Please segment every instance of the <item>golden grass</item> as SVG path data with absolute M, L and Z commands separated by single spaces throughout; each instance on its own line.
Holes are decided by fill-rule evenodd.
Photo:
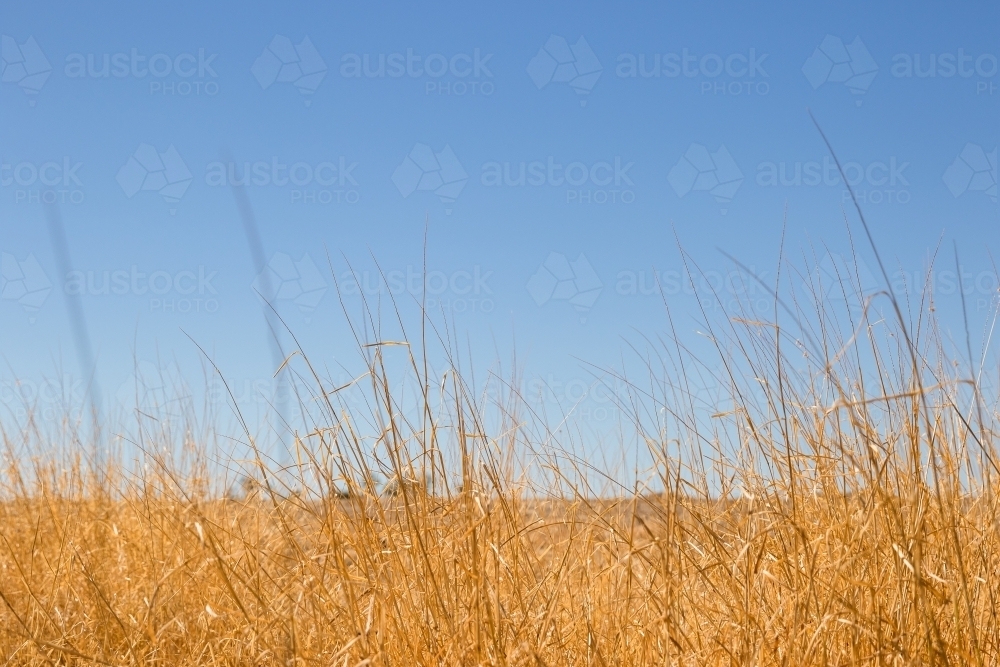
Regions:
M 237 498 L 215 493 L 209 467 L 153 452 L 166 444 L 147 433 L 146 456 L 138 469 L 106 462 L 99 476 L 77 460 L 39 455 L 29 462 L 15 456 L 4 474 L 0 522 L 0 655 L 7 664 L 320 665 L 824 665 L 999 664 L 1000 514 L 996 499 L 995 414 L 979 384 L 944 356 L 942 339 L 919 306 L 917 324 L 875 316 L 872 303 L 860 314 L 820 306 L 811 319 L 798 312 L 790 326 L 732 317 L 709 331 L 723 361 L 719 374 L 731 397 L 706 416 L 682 392 L 695 363 L 680 344 L 647 362 L 652 380 L 631 383 L 621 406 L 656 461 L 648 481 L 657 491 L 595 495 L 587 484 L 596 472 L 546 443 L 543 424 L 511 394 L 492 422 L 455 373 L 446 378 L 448 400 L 435 403 L 416 354 L 410 370 L 425 388 L 420 416 L 407 420 L 391 392 L 383 346 L 363 347 L 370 415 L 351 414 L 327 389 L 315 393 L 326 420 L 295 439 L 295 465 L 277 472 L 259 457 L 252 462 L 256 483 Z M 30 430 L 4 436 L 11 452 L 40 437 Z M 400 484 L 379 486 L 371 461 L 375 457 Z M 444 463 L 446 449 L 454 456 L 454 471 Z

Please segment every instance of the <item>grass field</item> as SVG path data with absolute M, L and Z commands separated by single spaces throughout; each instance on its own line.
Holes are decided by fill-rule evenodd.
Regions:
M 359 415 L 326 389 L 313 393 L 325 418 L 295 437 L 292 464 L 279 471 L 263 457 L 240 463 L 249 481 L 227 496 L 213 475 L 221 466 L 192 437 L 147 430 L 138 467 L 111 456 L 98 471 L 86 456 L 48 454 L 40 429 L 4 427 L 8 458 L 0 516 L 0 654 L 7 664 L 320 665 L 994 665 L 1000 662 L 1000 511 L 997 504 L 996 404 L 984 386 L 988 371 L 953 346 L 934 323 L 932 300 L 916 298 L 905 309 L 884 293 L 838 310 L 815 298 L 809 313 L 787 302 L 777 322 L 761 322 L 745 313 L 729 313 L 707 329 L 722 362 L 717 375 L 727 397 L 716 406 L 696 406 L 687 385 L 696 363 L 676 341 L 647 358 L 648 378 L 624 378 L 631 390 L 620 407 L 654 462 L 643 487 L 593 486 L 594 467 L 560 451 L 515 391 L 501 405 L 487 405 L 454 373 L 445 378 L 444 401 L 430 401 L 443 379 L 423 376 L 419 345 L 410 371 L 426 389 L 416 418 L 404 416 L 393 393 L 382 344 L 361 348 L 368 372 L 355 388 L 367 396 L 367 413 Z M 842 277 L 845 297 L 855 281 Z

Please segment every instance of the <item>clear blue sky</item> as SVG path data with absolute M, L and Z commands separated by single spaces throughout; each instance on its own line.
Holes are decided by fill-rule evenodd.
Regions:
M 785 253 L 800 263 L 850 251 L 844 219 L 844 188 L 806 111 L 811 108 L 848 168 L 892 272 L 919 272 L 940 242 L 951 270 L 954 241 L 975 287 L 969 299 L 974 328 L 982 326 L 996 289 L 990 255 L 1000 239 L 995 160 L 1000 127 L 1000 11 L 995 3 L 594 3 L 267 3 L 2 3 L 0 248 L 4 261 L 0 324 L 2 401 L 10 407 L 15 378 L 35 387 L 62 372 L 78 377 L 66 296 L 80 299 L 106 395 L 125 387 L 135 360 L 199 377 L 198 342 L 240 387 L 274 371 L 256 290 L 271 282 L 279 309 L 315 360 L 331 367 L 354 354 L 329 269 L 329 255 L 350 309 L 357 310 L 356 288 L 342 279 L 352 263 L 369 297 L 378 298 L 376 260 L 401 301 L 418 292 L 425 218 L 429 220 L 430 306 L 446 308 L 461 342 L 483 366 L 516 348 L 527 373 L 563 388 L 588 376 L 578 360 L 616 365 L 625 341 L 662 334 L 666 323 L 659 297 L 650 293 L 656 270 L 685 337 L 698 329 L 694 300 L 681 289 L 678 240 L 713 281 L 732 269 L 724 250 L 773 282 L 783 221 L 787 219 Z M 230 178 L 245 179 L 271 273 L 260 282 L 229 185 Z M 42 201 L 58 201 L 75 274 L 62 275 L 47 228 Z M 957 327 L 954 292 L 946 272 L 939 275 L 944 324 Z M 861 241 L 853 210 L 846 221 Z

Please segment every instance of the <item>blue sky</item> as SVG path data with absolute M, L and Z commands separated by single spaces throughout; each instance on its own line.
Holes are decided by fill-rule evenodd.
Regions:
M 972 289 L 968 297 L 975 330 L 986 321 L 997 287 L 990 253 L 1000 239 L 996 187 L 1000 108 L 998 7 L 992 3 L 606 3 L 439 3 L 432 7 L 382 3 L 344 5 L 203 3 L 76 5 L 3 3 L 0 249 L 5 258 L 0 316 L 5 404 L 11 405 L 14 379 L 39 387 L 51 376 L 79 375 L 64 292 L 80 293 L 106 394 L 126 385 L 136 360 L 197 376 L 201 365 L 195 339 L 229 377 L 251 382 L 274 373 L 256 289 L 260 284 L 228 181 L 251 169 L 250 197 L 268 264 L 280 290 L 274 303 L 312 357 L 332 368 L 355 355 L 335 291 L 330 262 L 355 312 L 358 298 L 343 281 L 350 262 L 376 299 L 378 262 L 401 302 L 412 302 L 429 220 L 430 305 L 446 311 L 464 348 L 484 367 L 517 351 L 526 374 L 563 386 L 587 377 L 579 358 L 605 367 L 619 362 L 625 341 L 661 334 L 667 324 L 659 296 L 648 292 L 657 271 L 682 335 L 697 338 L 697 304 L 682 288 L 679 242 L 716 285 L 733 269 L 723 250 L 773 282 L 784 223 L 786 255 L 801 264 L 850 251 L 848 225 L 872 273 L 876 267 L 807 109 L 813 111 L 847 168 L 893 275 L 917 275 L 939 244 L 946 249 L 937 279 L 945 327 L 959 327 L 958 303 L 947 274 L 956 242 Z M 76 274 L 60 276 L 41 202 L 58 201 Z

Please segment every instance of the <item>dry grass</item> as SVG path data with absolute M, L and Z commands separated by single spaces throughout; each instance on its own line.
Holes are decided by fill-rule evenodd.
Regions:
M 687 383 L 698 364 L 679 342 L 643 355 L 649 378 L 630 379 L 622 407 L 655 460 L 647 492 L 593 493 L 594 471 L 551 444 L 543 421 L 512 391 L 500 405 L 486 406 L 452 373 L 435 401 L 418 353 L 408 371 L 425 387 L 422 407 L 408 420 L 391 392 L 384 345 L 365 347 L 367 414 L 358 416 L 327 390 L 314 392 L 322 419 L 295 440 L 295 464 L 277 472 L 260 458 L 252 462 L 256 483 L 237 499 L 216 493 L 205 454 L 185 461 L 156 453 L 171 437 L 147 430 L 141 468 L 108 464 L 100 481 L 86 465 L 62 456 L 11 457 L 0 506 L 0 655 L 8 664 L 331 665 L 662 665 L 997 664 L 1000 660 L 1000 511 L 996 499 L 996 412 L 967 364 L 953 364 L 923 302 L 911 321 L 877 313 L 876 297 L 863 312 L 841 311 L 822 303 L 809 314 L 788 307 L 788 324 L 731 316 L 709 331 L 723 364 L 717 374 L 731 396 L 710 417 L 690 400 Z M 41 446 L 36 430 L 5 431 L 9 451 Z M 379 485 L 375 461 L 402 483 Z

